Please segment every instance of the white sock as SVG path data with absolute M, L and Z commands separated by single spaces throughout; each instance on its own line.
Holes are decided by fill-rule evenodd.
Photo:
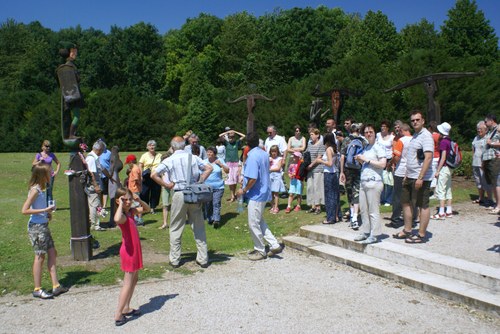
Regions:
M 447 206 L 446 211 L 448 214 L 452 214 L 453 213 L 452 208 L 452 206 Z
M 440 207 L 439 210 L 439 214 L 441 215 L 445 214 L 445 210 L 444 207 Z

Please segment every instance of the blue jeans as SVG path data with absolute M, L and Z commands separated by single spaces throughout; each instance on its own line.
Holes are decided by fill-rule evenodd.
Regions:
M 329 222 L 336 222 L 340 207 L 339 182 L 338 173 L 330 173 L 324 172 L 324 186 L 325 198 L 326 220 Z
M 51 176 L 50 181 L 47 185 L 46 188 L 46 194 L 47 206 L 49 200 L 53 200 L 53 190 L 54 180 L 54 176 Z
M 224 189 L 213 189 L 213 200 L 204 204 L 204 212 L 205 220 L 206 218 L 209 222 L 213 222 L 215 221 L 219 222 L 221 217 L 220 215 L 221 209 L 221 200 L 223 196 L 224 192 Z

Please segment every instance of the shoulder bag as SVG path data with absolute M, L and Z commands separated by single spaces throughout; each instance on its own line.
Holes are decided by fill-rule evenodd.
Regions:
M 191 204 L 204 203 L 213 201 L 213 193 L 211 187 L 205 184 L 201 183 L 191 183 L 191 173 L 192 155 L 190 152 L 188 158 L 187 175 L 187 179 L 188 185 L 183 191 L 184 199 L 184 203 Z

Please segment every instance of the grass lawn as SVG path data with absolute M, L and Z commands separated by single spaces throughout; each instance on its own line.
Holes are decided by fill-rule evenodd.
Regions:
M 26 198 L 31 165 L 35 153 L 1 153 L 0 158 L 0 186 L 2 193 L 0 200 L 0 225 L 2 229 L 0 236 L 0 295 L 11 293 L 27 294 L 33 289 L 32 270 L 33 255 L 26 231 L 29 217 L 21 214 L 21 208 Z M 123 276 L 119 264 L 119 250 L 121 242 L 121 234 L 118 228 L 100 232 L 92 231 L 102 246 L 94 254 L 95 258 L 88 262 L 72 260 L 70 246 L 70 218 L 68 180 L 62 172 L 68 167 L 69 153 L 58 153 L 57 156 L 62 163 L 61 172 L 56 178 L 54 189 L 54 197 L 57 202 L 57 210 L 54 214 L 50 226 L 58 254 L 58 276 L 63 285 L 71 286 L 116 284 Z M 215 264 L 237 254 L 243 253 L 252 248 L 252 243 L 247 226 L 247 213 L 236 214 L 236 203 L 228 204 L 225 200 L 228 196 L 227 189 L 223 200 L 222 217 L 222 228 L 215 230 L 207 224 L 207 240 L 211 262 Z M 157 230 L 162 222 L 161 210 L 155 215 L 145 215 L 145 226 L 139 228 L 143 251 L 145 268 L 140 274 L 140 279 L 162 276 L 166 269 L 172 269 L 168 264 L 168 251 L 169 247 L 168 230 Z M 286 214 L 282 210 L 277 216 L 266 212 L 265 218 L 276 237 L 297 233 L 300 226 L 319 223 L 324 216 L 311 215 L 303 212 Z M 460 179 L 454 189 L 454 202 L 467 201 L 477 193 L 472 181 Z M 196 249 L 192 233 L 187 228 L 183 237 L 183 258 L 194 260 Z M 46 269 L 43 274 L 42 286 L 50 289 L 50 279 Z M 192 271 L 183 265 L 178 271 L 188 274 Z M 280 209 L 286 209 L 286 199 L 281 199 Z M 391 207 L 381 207 L 381 212 L 390 212 Z M 343 208 L 347 207 L 345 195 L 342 199 Z M 122 160 L 129 153 L 121 153 Z M 125 178 L 125 171 L 122 171 L 121 180 Z M 307 208 L 304 201 L 303 209 Z

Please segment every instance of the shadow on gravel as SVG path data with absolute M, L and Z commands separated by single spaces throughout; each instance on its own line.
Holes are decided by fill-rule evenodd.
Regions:
M 224 262 L 229 261 L 232 256 L 233 258 L 233 255 L 221 253 L 214 253 L 214 251 L 209 251 L 208 254 L 209 260 L 209 264 L 221 263 Z M 182 253 L 180 261 L 180 265 L 183 265 L 189 262 L 191 262 L 195 263 L 197 254 L 193 252 L 189 253 Z
M 490 248 L 487 249 L 487 251 L 492 251 L 498 253 L 500 253 L 500 244 L 496 245 L 495 245 Z
M 179 294 L 170 294 L 168 295 L 164 295 L 152 297 L 149 302 L 145 304 L 140 306 L 140 310 L 143 315 L 147 314 L 148 313 L 152 313 L 161 309 L 163 306 L 168 300 L 176 298 Z

